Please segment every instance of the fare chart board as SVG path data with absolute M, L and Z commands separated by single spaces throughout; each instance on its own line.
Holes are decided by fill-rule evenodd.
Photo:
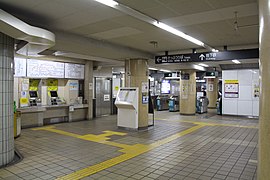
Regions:
M 84 65 L 78 64 L 65 63 L 65 78 L 76 79 L 84 79 Z
M 40 78 L 59 78 L 80 79 L 84 79 L 84 75 L 85 69 L 84 71 L 85 66 L 82 64 L 63 63 L 61 62 L 49 61 L 32 59 L 20 58 L 16 58 L 15 57 L 14 62 L 15 77 L 19 77 Z
M 40 78 L 64 78 L 64 63 L 51 61 L 36 60 L 32 59 L 28 59 L 27 62 L 27 77 Z
M 15 72 L 14 76 L 17 77 L 26 77 L 26 59 L 24 58 L 14 58 L 14 66 Z

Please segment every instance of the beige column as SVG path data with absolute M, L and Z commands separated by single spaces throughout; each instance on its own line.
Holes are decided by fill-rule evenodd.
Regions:
M 186 70 L 181 72 L 180 89 L 180 100 L 179 98 L 180 107 L 179 105 L 180 110 L 180 114 L 185 115 L 194 115 L 196 112 L 196 72 L 193 70 Z
M 208 109 L 209 108 L 216 108 L 216 102 L 218 95 L 218 78 L 208 78 L 207 81 L 207 97 L 209 101 Z
M 270 0 L 259 0 L 259 24 L 260 22 L 259 30 L 260 28 L 259 35 L 259 43 L 260 53 L 259 57 L 260 73 L 260 101 L 259 124 L 259 140 L 258 163 L 258 169 L 257 173 L 258 175 L 257 180 L 265 180 L 269 179 L 270 175 L 270 110 L 269 112 L 270 102 L 269 98 L 270 96 L 270 51 L 269 52 L 270 46 L 270 33 L 269 35 L 270 29 Z
M 138 119 L 138 124 L 140 129 L 143 129 L 148 127 L 148 104 L 143 104 L 142 101 L 142 83 L 147 83 L 148 85 L 148 61 L 145 59 L 132 59 L 130 60 L 126 60 L 125 63 L 125 87 L 139 87 L 139 109 L 138 114 L 139 112 Z M 143 94 L 148 96 L 148 92 L 146 93 Z
M 84 88 L 84 95 L 85 101 L 86 99 L 88 104 L 88 108 L 87 119 L 89 120 L 93 119 L 93 62 L 91 61 L 86 61 L 85 67 L 85 71 Z

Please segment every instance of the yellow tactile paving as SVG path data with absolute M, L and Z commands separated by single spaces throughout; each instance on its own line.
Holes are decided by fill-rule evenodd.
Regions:
M 191 133 L 205 126 L 225 126 L 243 128 L 259 128 L 256 126 L 245 126 L 233 124 L 227 124 L 217 123 L 205 122 L 191 121 L 179 120 L 157 119 L 162 120 L 174 122 L 178 122 L 191 123 L 197 125 L 188 129 L 165 138 L 148 145 L 141 144 L 129 145 L 110 141 L 110 136 L 115 135 L 123 136 L 127 134 L 126 133 L 110 131 L 103 131 L 103 134 L 95 135 L 94 134 L 80 135 L 56 129 L 54 126 L 50 126 L 38 128 L 33 128 L 33 130 L 44 130 L 76 138 L 108 145 L 121 148 L 120 152 L 125 153 L 117 157 L 107 160 L 103 162 L 77 171 L 68 175 L 58 178 L 64 180 L 74 180 L 83 178 L 89 176 L 98 172 L 106 169 L 135 157 L 151 150 L 165 144 L 177 139 L 178 138 Z
M 246 128 L 252 128 L 256 129 L 259 127 L 257 126 L 246 126 L 234 124 L 230 124 L 218 123 L 205 122 L 195 121 L 177 120 L 163 119 L 156 118 L 155 120 L 160 120 L 174 122 L 179 122 L 190 123 L 198 125 L 211 126 L 224 126 L 231 127 Z
M 203 125 L 197 125 L 181 132 L 168 137 L 151 144 L 147 145 L 139 144 L 122 146 L 125 147 L 119 151 L 125 153 L 125 154 L 119 156 L 108 160 L 98 164 L 91 166 L 62 177 L 58 178 L 60 180 L 75 180 L 83 178 L 89 176 L 98 172 L 106 169 L 123 162 L 142 154 L 151 150 L 155 148 L 170 142 L 178 138 L 191 133 L 205 126 Z M 45 130 L 47 129 L 43 129 L 41 130 Z

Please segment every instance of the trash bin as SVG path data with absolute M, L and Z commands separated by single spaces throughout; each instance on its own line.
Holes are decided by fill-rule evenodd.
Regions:
M 16 107 L 16 103 L 14 100 L 14 138 L 18 137 L 21 133 L 21 112 L 19 111 L 17 111 Z

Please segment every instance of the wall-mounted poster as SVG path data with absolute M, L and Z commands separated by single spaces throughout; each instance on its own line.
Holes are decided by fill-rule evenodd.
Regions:
M 224 87 L 224 97 L 227 98 L 238 98 L 239 96 L 239 81 L 237 80 L 225 80 Z
M 253 98 L 259 98 L 260 92 L 260 87 L 259 82 L 253 82 Z

